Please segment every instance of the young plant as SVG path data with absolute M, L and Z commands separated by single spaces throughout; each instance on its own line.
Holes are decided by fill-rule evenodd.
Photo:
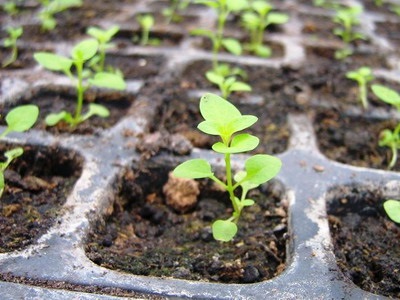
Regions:
M 332 0 L 313 0 L 313 4 L 316 6 L 317 6 L 330 9 L 334 9 L 338 8 L 340 4 L 339 5 L 338 1 Z
M 238 80 L 235 76 L 230 75 L 226 77 L 217 73 L 212 70 L 207 72 L 206 73 L 206 77 L 211 83 L 215 84 L 219 87 L 221 94 L 223 98 L 228 98 L 231 94 L 233 92 L 238 91 L 236 92 L 247 91 L 251 91 L 251 86 L 243 82 Z
M 5 130 L 0 134 L 0 138 L 4 138 L 8 134 L 12 132 L 23 132 L 29 130 L 35 123 L 37 119 L 39 114 L 39 110 L 37 106 L 29 104 L 30 105 L 22 105 L 15 108 L 9 111 L 6 116 L 5 119 L 7 125 Z M 19 147 L 6 151 L 4 154 L 6 161 L 0 163 L 0 198 L 4 192 L 5 186 L 4 173 L 7 168 L 12 161 L 23 154 L 23 149 L 20 147 Z
M 207 134 L 219 136 L 222 140 L 213 145 L 212 149 L 216 152 L 224 155 L 225 167 L 225 181 L 218 179 L 213 172 L 210 163 L 204 159 L 191 159 L 179 165 L 174 169 L 173 173 L 176 177 L 193 179 L 208 178 L 212 180 L 222 187 L 228 193 L 234 210 L 231 217 L 225 220 L 216 220 L 212 226 L 213 237 L 217 240 L 222 241 L 229 241 L 233 239 L 237 232 L 237 223 L 241 215 L 243 209 L 254 204 L 254 200 L 248 198 L 248 194 L 249 190 L 253 189 L 275 177 L 280 170 L 282 164 L 279 158 L 264 154 L 259 154 L 249 157 L 245 162 L 244 170 L 239 171 L 233 176 L 231 154 L 248 152 L 256 148 L 259 143 L 259 139 L 251 134 L 239 132 L 251 126 L 257 121 L 257 117 L 250 115 L 242 115 L 238 109 L 232 104 L 226 100 L 214 94 L 205 94 L 200 101 L 200 110 L 201 114 L 205 120 L 198 125 L 198 129 Z M 238 196 L 237 190 L 240 186 L 241 192 L 240 196 Z
M 375 5 L 379 7 L 383 5 L 383 0 L 374 0 Z
M 231 38 L 224 38 L 224 32 L 226 21 L 231 12 L 240 12 L 248 6 L 247 0 L 198 0 L 194 3 L 203 4 L 215 10 L 217 17 L 217 30 L 215 31 L 210 30 L 206 29 L 196 29 L 191 31 L 191 34 L 199 36 L 203 36 L 208 38 L 212 41 L 213 64 L 213 68 L 215 71 L 218 67 L 218 54 L 222 47 L 231 53 L 235 55 L 240 55 L 242 52 L 242 48 L 240 43 L 238 40 Z
M 363 10 L 361 6 L 356 5 L 348 7 L 341 7 L 336 10 L 336 14 L 333 20 L 341 26 L 334 29 L 334 34 L 340 37 L 345 44 L 344 48 L 340 49 L 335 52 L 335 59 L 344 59 L 349 56 L 353 54 L 353 51 L 351 45 L 352 42 L 359 39 L 365 39 L 365 36 L 361 33 L 354 31 L 354 27 L 360 23 L 359 17 Z
M 400 147 L 400 122 L 393 131 L 389 129 L 385 129 L 380 133 L 379 142 L 379 146 L 384 147 L 388 147 L 391 149 L 392 155 L 388 168 L 390 169 L 394 167 L 397 161 L 398 154 L 398 150 Z M 386 103 L 393 105 L 400 113 L 400 95 L 395 91 L 391 89 L 381 85 L 372 85 L 371 87 L 373 92 L 378 98 Z
M 82 6 L 82 0 L 39 0 L 42 7 L 38 15 L 38 17 L 41 23 L 42 30 L 47 31 L 51 31 L 57 26 L 57 22 L 54 16 L 56 14 L 64 11 L 70 8 L 74 7 L 78 7 Z
M 370 68 L 366 67 L 360 67 L 360 68 L 354 71 L 350 71 L 346 73 L 346 77 L 350 79 L 354 80 L 358 83 L 359 89 L 359 98 L 364 109 L 368 109 L 368 100 L 367 95 L 368 91 L 367 84 L 374 79 L 374 77 Z
M 400 202 L 399 200 L 389 199 L 390 200 L 386 200 L 383 205 L 384 209 L 388 216 L 392 221 L 396 223 L 400 223 Z
M 250 42 L 247 44 L 245 44 L 245 49 L 250 52 L 255 54 L 261 57 L 268 57 L 272 55 L 271 49 L 263 44 L 263 39 L 265 30 L 269 25 L 276 24 L 283 24 L 287 22 L 289 18 L 286 14 L 275 12 L 271 12 L 273 6 L 265 1 L 260 0 L 254 1 L 250 4 L 250 10 L 243 13 L 242 17 L 242 21 L 243 25 L 250 35 Z
M 162 13 L 166 19 L 167 23 L 174 22 L 174 23 L 178 23 L 182 21 L 183 19 L 181 12 L 185 10 L 188 6 L 190 4 L 190 0 L 171 0 L 170 2 L 170 6 L 169 6 L 162 11 Z
M 98 72 L 103 72 L 105 69 L 105 64 L 106 50 L 114 47 L 114 44 L 110 42 L 112 38 L 119 30 L 119 26 L 112 26 L 110 29 L 106 30 L 96 27 L 89 27 L 87 30 L 87 34 L 91 36 L 97 40 L 99 45 L 98 48 L 98 53 L 91 59 L 90 64 L 93 69 Z
M 10 65 L 15 62 L 18 56 L 18 51 L 17 42 L 18 38 L 22 36 L 23 32 L 23 28 L 21 27 L 9 27 L 6 29 L 8 33 L 8 37 L 4 39 L 3 45 L 7 48 L 11 48 L 11 53 L 7 58 L 2 64 L 2 67 L 6 67 Z
M 64 111 L 57 113 L 48 115 L 45 120 L 48 126 L 53 126 L 63 120 L 73 127 L 95 115 L 102 117 L 106 117 L 110 114 L 107 108 L 98 104 L 90 103 L 88 112 L 82 115 L 84 93 L 91 85 L 99 87 L 109 88 L 119 90 L 125 89 L 126 84 L 122 77 L 113 73 L 103 72 L 98 72 L 88 78 L 90 74 L 89 70 L 84 69 L 84 64 L 94 57 L 98 51 L 99 43 L 94 39 L 87 39 L 74 46 L 71 52 L 71 58 L 47 52 L 38 52 L 34 54 L 34 58 L 40 65 L 49 70 L 62 72 L 70 78 L 75 83 L 77 92 L 77 102 L 76 109 L 74 114 Z M 71 70 L 75 70 L 76 74 L 74 77 Z
M 19 10 L 17 6 L 16 1 L 7 1 L 3 3 L 2 6 L 3 11 L 7 13 L 9 16 L 13 16 L 18 14 L 19 12 Z
M 137 36 L 134 37 L 134 41 L 139 40 L 139 44 L 143 46 L 149 45 L 153 45 L 156 46 L 160 44 L 160 39 L 150 38 L 150 32 L 155 23 L 155 20 L 153 15 L 149 14 L 140 14 L 136 16 L 136 19 L 140 26 L 141 30 L 140 41 Z

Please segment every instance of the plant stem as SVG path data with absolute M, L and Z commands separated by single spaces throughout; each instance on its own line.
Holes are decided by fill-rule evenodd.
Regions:
M 81 116 L 83 104 L 84 87 L 83 84 L 83 61 L 76 61 L 75 64 L 77 72 L 78 81 L 77 82 L 77 106 L 75 112 L 74 121 L 74 125 L 78 124 Z
M 234 215 L 235 217 L 234 222 L 238 222 L 237 221 L 240 215 L 240 209 L 237 204 L 235 200 L 234 190 L 233 188 L 232 179 L 232 175 L 231 162 L 230 158 L 231 154 L 227 153 L 226 155 L 225 153 L 226 176 L 227 184 L 226 183 L 226 188 L 229 194 L 234 210 Z
M 360 99 L 362 103 L 362 105 L 364 109 L 368 109 L 367 93 L 367 89 L 366 82 L 363 80 L 359 82 L 359 85 Z

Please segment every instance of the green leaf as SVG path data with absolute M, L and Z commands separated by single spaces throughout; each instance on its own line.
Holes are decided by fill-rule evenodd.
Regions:
M 23 148 L 19 147 L 12 149 L 5 152 L 4 155 L 7 159 L 11 161 L 12 160 L 22 155 L 24 151 L 23 152 Z
M 272 8 L 272 5 L 263 1 L 253 1 L 252 6 L 252 7 L 259 15 L 264 16 L 268 14 L 268 12 L 270 12 Z
M 400 95 L 394 90 L 381 85 L 379 85 L 375 84 L 371 86 L 371 88 L 374 94 L 381 100 L 389 104 L 396 106 L 396 107 L 400 105 Z
M 257 45 L 254 50 L 254 51 L 257 56 L 264 57 L 270 57 L 272 55 L 272 51 L 271 48 L 263 45 Z
M 190 31 L 190 34 L 196 36 L 204 36 L 212 39 L 214 35 L 213 31 L 205 29 L 194 29 Z
M 184 178 L 196 179 L 201 178 L 207 178 L 213 176 L 213 173 L 211 169 L 211 166 L 206 160 L 202 159 L 192 159 L 182 163 L 175 168 L 173 172 L 173 175 L 177 177 Z
M 224 79 L 224 77 L 212 71 L 207 71 L 205 75 L 208 81 L 209 81 L 214 84 L 219 85 L 221 85 L 223 83 Z
M 388 129 L 385 129 L 380 132 L 378 145 L 382 147 L 383 146 L 387 146 L 391 147 L 391 146 L 396 144 L 396 139 L 397 141 L 396 135 L 392 131 Z
M 268 14 L 267 21 L 270 24 L 283 24 L 287 22 L 288 22 L 289 18 L 290 17 L 286 14 L 274 12 L 270 12 L 272 13 Z
M 248 7 L 248 1 L 246 0 L 226 0 L 226 4 L 229 10 L 235 12 L 241 11 L 242 10 Z
M 99 44 L 97 40 L 93 39 L 87 39 L 80 42 L 72 48 L 71 55 L 74 61 L 84 61 L 88 60 L 94 56 L 98 50 L 98 48 Z
M 222 44 L 226 49 L 226 50 L 235 55 L 241 55 L 242 51 L 242 47 L 239 41 L 235 39 L 231 38 L 226 38 L 222 40 Z
M 126 87 L 126 83 L 124 79 L 119 75 L 113 73 L 105 72 L 100 72 L 95 74 L 94 78 L 89 79 L 89 83 L 95 86 L 100 87 L 113 89 L 120 90 L 124 90 Z
M 52 53 L 42 52 L 38 52 L 34 53 L 34 58 L 40 65 L 49 70 L 54 71 L 65 71 L 63 72 L 70 70 L 71 67 L 73 62 L 72 60 L 63 56 L 57 55 Z
M 254 205 L 255 201 L 251 199 L 246 199 L 242 201 L 242 205 L 245 206 L 250 206 Z
M 238 229 L 236 224 L 228 220 L 218 220 L 213 223 L 212 227 L 212 231 L 214 239 L 220 241 L 227 242 L 233 239 L 233 238 L 236 234 Z
M 262 184 L 275 177 L 279 172 L 281 168 L 282 164 L 281 160 L 273 156 L 268 155 L 264 154 L 257 154 L 247 159 L 245 163 L 246 176 L 245 180 L 257 185 Z
M 231 83 L 233 84 L 229 87 L 230 91 L 250 91 L 252 90 L 251 86 L 243 82 L 237 81 L 233 83 Z
M 35 105 L 27 104 L 29 105 L 22 105 L 17 107 L 13 109 L 6 115 L 5 119 L 8 126 L 8 131 L 22 132 L 27 130 L 31 128 L 35 123 L 38 117 L 39 113 L 39 108 Z
M 228 147 L 224 144 L 222 142 L 218 142 L 213 145 L 212 148 L 216 152 L 225 154 L 229 153 L 233 154 L 234 153 L 240 153 L 250 151 L 254 149 L 258 146 L 259 142 L 258 138 L 252 135 L 244 133 L 245 134 L 240 134 L 234 137 L 233 138 L 229 147 Z
M 99 104 L 91 103 L 89 106 L 88 112 L 82 117 L 82 121 L 84 121 L 88 119 L 92 116 L 97 116 L 105 118 L 109 116 L 110 115 L 110 111 L 104 106 Z
M 53 113 L 48 115 L 45 119 L 45 123 L 49 126 L 53 126 L 63 120 L 67 120 L 68 116 L 72 119 L 72 115 L 65 111 L 62 111 L 58 113 Z
M 219 4 L 217 2 L 209 0 L 195 0 L 194 3 L 196 4 L 200 4 L 205 5 L 212 8 L 218 8 Z
M 391 199 L 389 199 L 384 202 L 383 206 L 389 218 L 393 221 L 397 223 L 400 223 L 400 201 Z
M 244 115 L 240 117 L 231 121 L 228 125 L 229 127 L 229 131 L 233 131 L 231 132 L 234 133 L 245 129 L 248 128 L 257 122 L 258 118 L 254 116 L 250 115 Z

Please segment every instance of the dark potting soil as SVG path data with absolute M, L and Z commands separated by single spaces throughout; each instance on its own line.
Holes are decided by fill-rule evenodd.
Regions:
M 35 241 L 53 225 L 55 221 L 62 213 L 62 206 L 76 181 L 80 175 L 82 167 L 82 159 L 73 152 L 56 148 L 25 146 L 23 155 L 15 159 L 5 173 L 5 181 L 6 187 L 0 202 L 0 253 L 21 249 Z M 1 145 L 0 153 L 18 146 L 9 146 Z M 4 157 L 0 160 L 4 162 Z
M 348 116 L 339 111 L 333 110 L 322 111 L 315 116 L 314 123 L 314 128 L 316 132 L 318 145 L 323 154 L 329 158 L 343 163 L 357 166 L 381 169 L 387 168 L 391 158 L 391 152 L 388 147 L 378 147 L 379 135 L 383 129 L 388 129 L 393 130 L 397 123 L 393 120 L 382 120 Z M 400 170 L 400 161 L 395 164 L 394 170 Z
M 195 208 L 183 214 L 175 211 L 170 207 L 165 205 L 165 200 L 162 190 L 167 180 L 170 169 L 153 164 L 139 170 L 133 169 L 126 172 L 119 183 L 120 193 L 113 207 L 111 215 L 103 222 L 98 222 L 90 234 L 86 247 L 87 256 L 96 263 L 104 267 L 128 272 L 140 275 L 177 278 L 229 283 L 246 283 L 262 281 L 273 277 L 284 271 L 286 258 L 287 220 L 287 205 L 281 200 L 284 193 L 282 185 L 276 181 L 259 190 L 255 191 L 250 195 L 257 204 L 244 210 L 240 221 L 238 234 L 232 242 L 224 243 L 215 241 L 212 237 L 211 224 L 216 218 L 227 218 L 231 212 L 231 206 L 225 194 L 209 182 L 201 182 L 199 200 Z
M 82 114 L 86 112 L 88 107 L 88 103 L 93 102 L 103 105 L 108 108 L 110 112 L 110 116 L 106 118 L 102 118 L 97 116 L 92 117 L 75 127 L 71 127 L 66 122 L 61 122 L 54 126 L 50 127 L 46 126 L 44 120 L 47 115 L 51 113 L 57 113 L 63 110 L 74 114 L 76 105 L 76 95 L 71 92 L 66 92 L 44 88 L 33 95 L 20 101 L 17 105 L 30 104 L 36 104 L 40 110 L 38 121 L 34 128 L 43 129 L 55 134 L 63 133 L 84 134 L 88 135 L 93 134 L 102 129 L 110 128 L 112 126 L 124 117 L 133 101 L 132 96 L 126 94 L 109 92 L 106 96 L 99 96 L 94 92 L 86 91 Z M 6 114 L 12 107 L 4 107 L 0 107 L 1 114 Z
M 334 245 L 334 250 L 339 267 L 347 279 L 367 291 L 397 299 L 400 298 L 400 226 L 391 221 L 386 215 L 382 206 L 384 199 L 379 191 L 367 189 L 362 187 L 347 186 L 335 189 L 329 203 L 328 213 L 329 217 L 329 223 Z

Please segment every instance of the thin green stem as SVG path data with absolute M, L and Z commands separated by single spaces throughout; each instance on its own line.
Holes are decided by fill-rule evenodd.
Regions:
M 225 155 L 226 175 L 227 185 L 226 183 L 226 188 L 229 194 L 234 210 L 235 222 L 238 220 L 241 211 L 236 202 L 235 199 L 234 191 L 232 181 L 232 173 L 230 156 L 232 156 L 228 153 L 226 154 Z
M 83 61 L 76 61 L 75 64 L 77 72 L 77 105 L 74 118 L 74 124 L 78 124 L 81 117 L 83 104 L 84 89 L 83 82 Z

